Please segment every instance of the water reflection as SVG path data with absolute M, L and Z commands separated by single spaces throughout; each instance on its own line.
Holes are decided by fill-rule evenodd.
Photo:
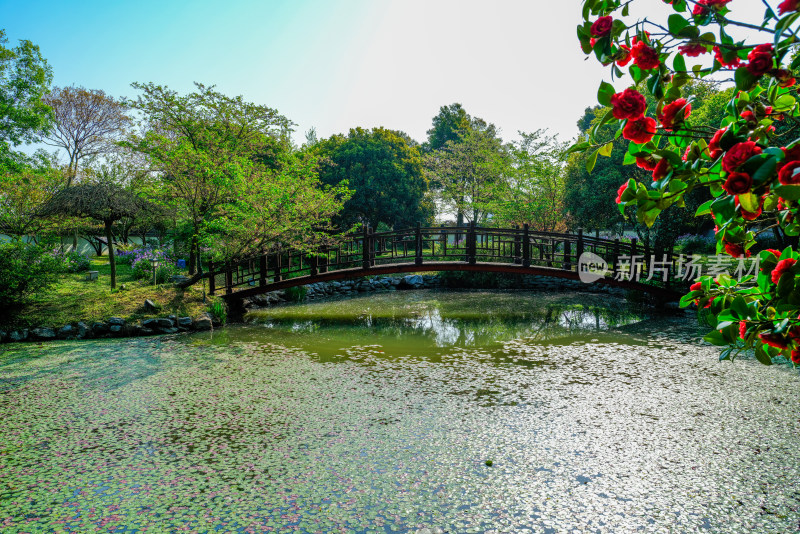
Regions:
M 647 310 L 619 301 L 611 306 L 602 298 L 585 294 L 548 295 L 514 292 L 455 292 L 419 291 L 412 294 L 400 292 L 382 295 L 378 298 L 369 295 L 356 298 L 285 306 L 251 312 L 246 317 L 247 322 L 269 328 L 277 336 L 296 334 L 322 336 L 345 332 L 350 336 L 388 340 L 413 340 L 415 347 L 426 344 L 432 347 L 477 347 L 519 338 L 551 343 L 556 342 L 568 343 L 590 332 L 602 332 L 650 319 Z

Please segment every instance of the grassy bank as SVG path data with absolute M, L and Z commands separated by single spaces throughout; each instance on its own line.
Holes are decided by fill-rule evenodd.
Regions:
M 183 290 L 171 284 L 153 285 L 151 280 L 134 280 L 131 268 L 127 265 L 117 265 L 117 289 L 112 291 L 110 287 L 110 267 L 107 257 L 93 257 L 91 269 L 100 272 L 97 280 L 87 282 L 85 273 L 53 274 L 55 282 L 49 289 L 33 297 L 23 305 L 0 311 L 0 327 L 7 329 L 41 326 L 56 327 L 81 321 L 88 323 L 107 319 L 111 317 L 121 317 L 131 322 L 149 317 L 163 316 L 171 314 L 194 317 L 206 311 L 217 298 L 207 296 L 204 304 L 202 283 Z M 148 298 L 160 308 L 154 312 L 144 312 L 144 302 Z

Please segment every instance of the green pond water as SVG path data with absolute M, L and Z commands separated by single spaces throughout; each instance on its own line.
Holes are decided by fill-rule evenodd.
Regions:
M 583 294 L 405 291 L 275 308 L 247 316 L 247 323 L 211 333 L 153 338 L 0 345 L 0 532 L 413 532 L 417 533 L 516 532 L 652 532 L 785 533 L 800 530 L 800 377 L 788 366 L 766 367 L 747 359 L 719 363 L 717 350 L 700 342 L 702 332 L 692 315 L 652 315 L 622 300 Z

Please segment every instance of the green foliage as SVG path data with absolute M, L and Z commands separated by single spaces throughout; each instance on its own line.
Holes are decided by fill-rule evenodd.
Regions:
M 305 300 L 307 293 L 307 288 L 304 286 L 295 286 L 286 289 L 285 294 L 287 299 L 292 302 L 301 302 Z
M 352 196 L 345 202 L 342 210 L 334 220 L 337 227 L 344 229 L 363 223 L 375 228 L 382 223 L 390 227 L 400 228 L 412 226 L 418 222 L 428 223 L 432 218 L 434 208 L 427 197 L 428 185 L 422 171 L 422 160 L 419 148 L 404 133 L 380 128 L 369 130 L 351 129 L 347 137 L 336 135 L 313 146 L 312 153 L 321 157 L 320 178 L 323 182 L 332 186 L 345 185 L 352 191 Z
M 36 293 L 42 292 L 52 285 L 55 275 L 63 270 L 63 265 L 59 258 L 47 253 L 40 247 L 33 244 L 17 241 L 9 243 L 0 244 L 0 306 L 7 306 L 18 305 Z
M 612 79 L 623 79 L 626 74 L 617 63 L 628 55 L 623 45 L 639 47 L 628 70 L 634 88 L 646 93 L 649 105 L 643 116 L 655 114 L 658 121 L 628 114 L 635 108 L 623 106 L 624 95 L 618 97 L 615 111 L 606 114 L 572 150 L 596 155 L 607 143 L 609 133 L 630 140 L 622 163 L 631 165 L 638 159 L 656 167 L 651 176 L 630 180 L 620 189 L 619 212 L 634 212 L 639 223 L 655 229 L 657 222 L 674 219 L 675 208 L 689 207 L 696 215 L 714 219 L 717 251 L 735 256 L 750 255 L 759 233 L 772 228 L 780 240 L 796 244 L 800 231 L 800 174 L 800 145 L 795 133 L 800 122 L 800 105 L 795 97 L 796 71 L 800 64 L 796 51 L 796 35 L 800 28 L 800 17 L 790 2 L 781 3 L 778 16 L 768 7 L 762 21 L 736 21 L 722 1 L 694 5 L 691 19 L 678 14 L 687 10 L 686 2 L 671 2 L 673 13 L 663 25 L 649 20 L 628 21 L 628 4 L 617 0 L 583 0 L 583 24 L 577 28 L 582 50 L 610 67 Z M 774 358 L 787 358 L 800 365 L 800 294 L 797 283 L 800 256 L 792 246 L 759 252 L 760 270 L 736 280 L 725 274 L 701 277 L 681 301 L 682 306 L 694 305 L 709 310 L 708 321 L 715 328 L 704 340 L 724 348 L 719 359 L 729 361 L 744 351 L 753 351 L 760 363 L 771 364 Z M 734 41 L 724 29 L 730 25 L 757 28 L 774 36 L 771 43 Z M 735 87 L 720 92 L 706 85 L 706 77 L 722 69 L 734 70 Z M 599 16 L 613 17 L 611 32 L 592 41 L 592 25 Z M 612 104 L 612 90 L 603 82 L 597 100 L 603 105 Z M 647 129 L 628 128 L 648 123 Z
M 212 302 L 208 308 L 208 311 L 211 316 L 213 321 L 222 325 L 226 324 L 227 320 L 227 308 L 225 304 L 221 300 L 217 300 Z
M 41 101 L 52 81 L 52 69 L 41 55 L 39 47 L 27 40 L 21 40 L 18 46 L 11 48 L 6 47 L 8 41 L 4 30 L 0 30 L 0 147 L 6 148 L 23 143 L 36 141 L 49 128 L 51 120 L 51 110 Z
M 458 141 L 447 141 L 443 147 L 426 155 L 425 162 L 426 170 L 431 178 L 432 186 L 437 190 L 443 207 L 457 214 L 457 223 L 461 224 L 464 218 L 479 223 L 486 219 L 489 200 L 492 196 L 492 190 L 500 184 L 509 171 L 511 163 L 508 151 L 497 136 L 494 126 L 481 121 L 461 134 Z
M 528 224 L 533 230 L 544 231 L 553 231 L 563 225 L 565 182 L 566 143 L 559 142 L 556 136 L 548 136 L 542 129 L 531 133 L 520 132 L 521 140 L 508 147 L 511 160 L 511 164 L 489 191 L 485 209 L 492 214 L 494 223 L 503 226 Z
M 447 106 L 441 106 L 439 112 L 433 119 L 432 128 L 427 131 L 428 139 L 426 150 L 441 150 L 449 142 L 458 143 L 465 133 L 472 128 L 472 119 L 458 102 Z
M 273 109 L 244 101 L 243 97 L 229 97 L 199 83 L 195 92 L 186 95 L 152 84 L 134 84 L 142 93 L 133 105 L 142 115 L 143 134 L 131 137 L 125 145 L 144 155 L 155 170 L 160 172 L 160 188 L 155 192 L 177 217 L 180 225 L 189 226 L 189 269 L 194 273 L 196 249 L 201 243 L 209 249 L 215 260 L 229 260 L 261 252 L 285 243 L 308 246 L 326 239 L 331 217 L 339 210 L 347 195 L 346 187 L 326 187 L 318 179 L 316 158 L 291 153 L 289 138 L 292 123 Z

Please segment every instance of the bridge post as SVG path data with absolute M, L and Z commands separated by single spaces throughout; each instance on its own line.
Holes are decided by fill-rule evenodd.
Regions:
M 476 262 L 476 252 L 477 246 L 476 239 L 475 222 L 471 221 L 468 228 L 467 233 L 467 240 L 466 244 L 467 260 L 469 264 L 474 265 Z
M 274 281 L 279 283 L 282 279 L 281 272 L 282 253 L 279 251 L 275 253 L 275 272 Z
M 328 257 L 329 252 L 328 247 L 323 247 L 323 250 L 324 256 L 322 256 L 319 267 L 319 272 L 324 273 L 328 272 L 328 265 L 329 255 Z
M 531 254 L 530 239 L 529 226 L 526 222 L 523 227 L 522 248 L 522 263 L 523 267 L 530 267 L 531 263 Z
M 364 225 L 363 227 L 362 244 L 362 268 L 366 270 L 370 268 L 370 230 L 368 226 Z
M 213 261 L 209 259 L 208 264 L 209 288 L 209 295 L 215 295 L 215 274 Z
M 514 239 L 513 262 L 515 264 L 522 264 L 521 251 L 521 239 L 520 228 L 516 225 L 513 226 L 514 232 Z
M 571 254 L 572 254 L 571 249 L 571 243 L 569 239 L 565 239 L 564 243 L 563 262 L 562 267 L 564 270 L 571 271 L 572 269 Z
M 311 256 L 311 261 L 310 272 L 311 276 L 315 276 L 318 274 L 319 270 L 319 257 L 315 254 Z
M 263 287 L 267 285 L 267 254 L 262 254 L 259 259 L 259 275 L 260 277 L 259 282 L 259 286 Z
M 580 268 L 580 258 L 584 251 L 584 243 L 583 232 L 584 232 L 583 228 L 579 228 L 577 232 L 578 232 L 577 245 L 576 255 L 578 266 L 578 271 Z
M 422 254 L 423 252 L 422 236 L 421 229 L 421 223 L 417 222 L 415 230 L 415 264 L 420 266 L 423 262 Z
M 226 294 L 232 294 L 232 287 L 233 283 L 232 276 L 232 267 L 229 261 L 226 264 L 225 276 Z

